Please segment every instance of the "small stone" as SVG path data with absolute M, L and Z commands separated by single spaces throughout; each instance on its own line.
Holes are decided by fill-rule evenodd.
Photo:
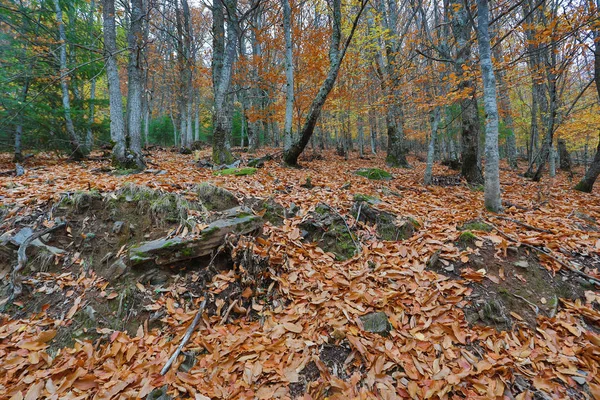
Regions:
M 586 378 L 578 376 L 572 376 L 572 379 L 580 385 L 583 385 L 587 383 L 587 382 Z
M 514 246 L 510 246 L 508 247 L 507 248 L 507 254 L 515 256 L 518 254 L 518 248 Z
M 452 265 L 450 265 L 446 267 L 444 267 L 444 270 L 448 272 L 453 272 L 455 270 L 454 265 L 450 264 Z
M 196 363 L 196 356 L 195 352 L 184 352 L 184 360 L 179 366 L 179 371 L 188 373 L 195 365 Z
M 165 385 L 160 388 L 155 389 L 147 395 L 146 400 L 171 400 L 172 398 L 171 396 L 167 394 L 168 386 L 169 385 Z
M 88 305 L 85 309 L 84 311 L 86 315 L 90 320 L 91 321 L 96 321 L 95 314 L 96 313 L 95 309 Z
M 361 316 L 360 319 L 363 324 L 364 329 L 368 332 L 377 333 L 383 335 L 387 335 L 389 332 L 391 327 L 386 314 L 383 312 L 374 312 Z
M 127 266 L 125 262 L 122 258 L 119 258 L 111 265 L 107 271 L 106 275 L 107 278 L 114 279 L 118 278 L 123 275 L 126 271 L 127 270 Z
M 529 263 L 525 260 L 520 260 L 518 261 L 513 264 L 517 267 L 525 269 L 529 268 Z

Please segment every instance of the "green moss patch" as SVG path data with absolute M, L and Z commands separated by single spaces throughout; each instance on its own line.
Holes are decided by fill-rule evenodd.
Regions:
M 477 231 L 490 232 L 494 229 L 490 225 L 480 220 L 473 220 L 465 223 L 461 226 L 458 229 L 462 231 Z
M 364 168 L 356 171 L 355 174 L 373 180 L 389 180 L 393 179 L 393 175 L 384 170 L 376 168 Z
M 213 172 L 213 175 L 218 176 L 234 175 L 235 176 L 244 176 L 256 174 L 257 168 L 249 167 L 245 167 L 243 168 L 229 168 Z

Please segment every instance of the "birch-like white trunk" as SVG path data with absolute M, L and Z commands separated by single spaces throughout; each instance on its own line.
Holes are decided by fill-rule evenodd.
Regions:
M 286 102 L 284 126 L 284 151 L 289 151 L 292 145 L 292 126 L 294 95 L 294 79 L 291 29 L 291 9 L 289 0 L 282 0 L 283 12 L 283 22 L 285 41 L 285 63 L 286 85 Z
M 485 206 L 489 211 L 498 212 L 502 209 L 500 189 L 499 170 L 498 131 L 498 114 L 496 92 L 496 85 L 491 56 L 491 51 L 489 31 L 489 17 L 488 0 L 477 0 L 478 16 L 478 21 L 477 34 L 479 46 L 480 62 L 484 91 L 484 104 L 486 115 L 485 155 L 486 159 L 484 181 L 484 198 Z

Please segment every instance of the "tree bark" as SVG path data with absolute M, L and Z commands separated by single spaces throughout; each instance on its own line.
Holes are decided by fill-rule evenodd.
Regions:
M 426 169 L 424 175 L 424 185 L 430 185 L 432 181 L 432 170 L 434 162 L 437 133 L 438 128 L 441 118 L 441 110 L 439 106 L 437 106 L 430 112 L 430 117 L 431 133 L 430 140 L 428 145 L 428 149 L 426 165 Z
M 283 24 L 285 40 L 285 64 L 286 86 L 286 102 L 284 126 L 284 151 L 290 151 L 293 142 L 292 131 L 293 105 L 294 103 L 294 79 L 292 47 L 291 26 L 291 9 L 289 0 L 282 0 L 283 12 Z
M 120 88 L 120 83 L 118 67 L 116 60 L 117 49 L 116 40 L 115 11 L 114 0 L 103 0 L 103 17 L 105 60 L 109 98 L 110 125 L 111 139 L 114 143 L 113 152 L 113 163 L 117 166 L 125 165 L 127 162 L 126 153 L 126 139 L 125 122 L 123 112 L 122 96 Z
M 595 182 L 600 172 L 600 136 L 595 156 L 590 166 L 582 180 L 575 186 L 575 189 L 584 192 L 591 193 Z M 598 97 L 600 101 L 600 28 L 595 31 L 594 65 L 594 76 Z M 596 0 L 596 16 L 600 8 L 600 0 Z
M 67 42 L 65 30 L 65 26 L 63 20 L 63 16 L 59 0 L 54 0 L 55 11 L 59 32 L 59 38 L 60 46 L 59 53 L 60 75 L 60 83 L 62 94 L 62 100 L 66 129 L 69 137 L 71 149 L 71 158 L 75 160 L 81 160 L 87 155 L 87 151 L 82 144 L 76 132 L 71 116 L 71 111 L 69 95 L 67 60 Z
M 142 142 L 141 138 L 142 128 L 143 100 L 142 102 L 143 90 L 143 78 L 142 53 L 144 45 L 143 40 L 143 25 L 145 18 L 142 0 L 131 0 L 131 17 L 130 28 L 128 34 L 129 57 L 128 70 L 128 87 L 127 108 L 128 124 L 127 129 L 129 137 L 129 154 L 127 154 L 130 164 L 134 164 L 140 170 L 145 168 L 145 163 L 142 152 Z
M 462 161 L 461 174 L 469 183 L 474 184 L 483 183 L 483 177 L 478 165 L 478 155 L 480 128 L 475 83 L 471 77 L 465 77 L 465 69 L 470 69 L 471 46 L 471 32 L 472 26 L 463 2 L 459 0 L 450 0 L 450 6 L 454 11 L 451 21 L 453 35 L 456 41 L 457 49 L 454 65 L 456 74 L 459 81 L 458 88 L 465 98 L 460 101 L 461 115 L 461 157 Z
M 225 22 L 223 6 L 222 2 L 215 2 L 212 7 L 213 15 L 213 86 L 215 110 L 214 114 L 213 143 L 213 161 L 222 164 L 229 164 L 234 160 L 229 148 L 229 138 L 231 134 L 232 123 L 231 118 L 231 110 L 228 110 L 227 93 L 231 84 L 232 69 L 236 51 L 237 39 L 237 0 L 222 0 L 228 11 L 227 28 L 227 42 L 225 46 Z
M 502 209 L 500 189 L 499 167 L 498 130 L 499 120 L 496 96 L 496 84 L 491 56 L 491 51 L 489 29 L 489 17 L 488 0 L 477 0 L 478 18 L 477 34 L 479 46 L 480 60 L 480 64 L 484 90 L 484 104 L 486 116 L 485 157 L 485 171 L 484 202 L 487 209 L 493 212 L 498 212 Z

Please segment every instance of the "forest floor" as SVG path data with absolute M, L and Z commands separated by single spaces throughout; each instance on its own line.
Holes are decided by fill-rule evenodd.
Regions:
M 484 211 L 482 187 L 470 187 L 456 178 L 456 172 L 440 166 L 433 168 L 438 185 L 422 186 L 424 163 L 411 158 L 412 169 L 386 168 L 382 156 L 352 157 L 347 161 L 331 152 L 301 162 L 303 169 L 285 168 L 278 159 L 268 161 L 251 176 L 215 175 L 211 169 L 199 167 L 195 158 L 208 158 L 209 150 L 191 156 L 159 149 L 149 154 L 149 172 L 122 175 L 111 169 L 109 159 L 73 163 L 40 153 L 26 162 L 24 176 L 0 175 L 0 234 L 6 238 L 29 226 L 34 232 L 52 225 L 57 217 L 68 224 L 41 239 L 61 251 L 57 256 L 44 258 L 31 248 L 29 265 L 23 272 L 23 294 L 9 303 L 9 275 L 17 260 L 16 247 L 0 241 L 0 384 L 0 398 L 21 399 L 54 398 L 93 399 L 128 398 L 207 398 L 411 398 L 600 399 L 600 292 L 589 277 L 600 277 L 600 192 L 586 194 L 571 190 L 583 170 L 573 178 L 565 172 L 536 184 L 505 168 L 500 171 L 505 212 L 498 215 Z M 136 268 L 129 266 L 118 272 L 106 260 L 124 253 L 131 244 L 164 236 L 193 235 L 196 231 L 177 218 L 148 217 L 128 198 L 109 214 L 106 203 L 118 199 L 126 182 L 180 195 L 175 202 L 195 202 L 194 185 L 209 181 L 230 191 L 244 204 L 269 197 L 286 211 L 264 226 L 258 237 L 235 238 L 219 249 L 220 254 L 171 265 Z M 330 219 L 342 218 L 356 252 L 346 259 L 324 250 L 307 238 L 303 223 L 315 216 L 321 202 L 329 206 Z M 402 240 L 381 240 L 378 228 L 360 218 L 369 204 L 412 224 L 415 233 Z M 206 292 L 209 303 L 200 323 L 178 360 L 164 376 L 160 373 L 195 316 Z M 391 172 L 391 179 L 373 181 L 354 172 L 372 166 Z M 8 155 L 0 157 L 0 172 L 14 168 Z M 189 209 L 187 217 L 200 215 L 202 211 Z M 253 211 L 267 219 L 267 209 Z M 168 216 L 175 203 L 163 210 Z M 263 148 L 261 155 L 276 151 Z

